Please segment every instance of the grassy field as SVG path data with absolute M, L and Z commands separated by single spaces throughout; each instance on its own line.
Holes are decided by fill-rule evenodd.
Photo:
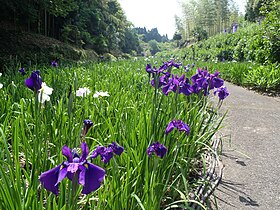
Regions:
M 179 88 L 169 89 L 168 95 L 164 95 L 164 90 L 157 85 L 151 86 L 152 74 L 157 82 L 159 78 L 157 73 L 147 73 L 145 69 L 148 63 L 159 68 L 162 64 L 162 60 L 151 58 L 147 60 L 141 59 L 125 60 L 69 66 L 48 67 L 44 66 L 25 67 L 26 74 L 22 75 L 17 69 L 10 69 L 0 77 L 0 82 L 3 86 L 0 90 L 0 159 L 2 166 L 0 170 L 0 209 L 7 209 L 150 209 L 164 209 L 180 207 L 186 208 L 191 201 L 190 195 L 200 183 L 207 166 L 204 154 L 211 152 L 213 138 L 220 126 L 223 116 L 219 115 L 218 108 L 209 102 L 209 98 L 213 96 L 213 89 L 209 94 L 204 94 L 206 90 L 188 95 L 179 94 Z M 88 194 L 81 193 L 85 186 L 77 185 L 76 175 L 81 177 L 81 166 L 88 169 L 90 163 L 105 169 L 106 174 L 99 188 Z M 59 192 L 57 196 L 45 189 L 39 179 L 43 173 L 60 165 L 56 176 L 60 176 L 66 164 L 68 173 L 73 173 L 73 177 L 69 176 L 57 185 Z M 40 103 L 40 92 L 29 89 L 25 83 L 33 70 L 40 70 L 40 76 L 47 86 L 53 89 L 52 93 L 44 103 Z M 107 164 L 100 157 L 90 158 L 93 152 L 100 146 L 108 147 L 113 141 L 124 148 L 124 152 L 119 155 L 114 154 L 112 158 Z M 73 160 L 61 151 L 65 144 L 71 149 L 79 148 L 82 142 L 86 143 L 89 149 L 88 158 L 84 157 L 77 170 L 69 167 L 78 167 L 74 157 L 81 154 L 81 149 L 72 150 Z M 178 68 L 174 67 L 168 67 L 168 71 L 175 75 L 185 74 L 189 78 L 196 73 L 198 65 L 186 73 L 184 67 L 186 63 Z M 94 124 L 85 135 L 83 122 L 87 119 L 91 120 Z M 78 88 L 89 88 L 83 96 L 77 96 Z M 159 148 L 149 146 L 158 141 L 163 146 Z M 183 128 L 176 124 L 180 119 L 183 123 Z M 109 93 L 102 96 L 95 91 Z M 172 123 L 174 130 L 166 130 Z M 212 74 L 217 69 L 208 69 Z

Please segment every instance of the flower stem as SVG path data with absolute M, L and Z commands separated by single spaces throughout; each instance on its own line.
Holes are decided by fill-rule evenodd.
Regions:
M 75 173 L 72 180 L 71 198 L 70 199 L 71 202 L 70 203 L 71 206 L 70 207 L 71 210 L 76 210 L 77 208 L 77 200 L 78 194 L 77 196 L 78 186 L 78 175 L 79 174 Z
M 154 75 L 154 79 L 155 87 L 154 91 L 153 106 L 152 121 L 152 136 L 155 138 L 156 127 L 157 115 L 158 102 L 156 101 L 158 101 L 157 96 L 159 83 L 159 79 L 157 75 Z

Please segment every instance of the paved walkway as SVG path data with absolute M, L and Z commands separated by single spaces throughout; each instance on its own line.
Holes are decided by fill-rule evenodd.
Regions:
M 223 152 L 221 158 L 225 167 L 222 181 L 215 192 L 217 199 L 219 210 L 241 210 L 246 209 L 273 210 L 280 210 L 280 98 L 275 98 L 261 95 L 237 86 L 226 84 L 230 92 L 230 96 L 224 101 L 223 110 L 228 110 L 228 114 L 224 124 L 225 126 L 222 130 L 222 134 L 226 136 L 223 139 Z

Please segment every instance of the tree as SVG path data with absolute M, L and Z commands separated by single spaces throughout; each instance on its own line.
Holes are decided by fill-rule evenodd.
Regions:
M 195 27 L 192 32 L 194 37 L 198 40 L 196 41 L 200 41 L 204 39 L 207 39 L 208 37 L 207 31 L 203 29 L 204 28 L 197 26 L 199 27 Z
M 274 0 L 248 0 L 247 3 L 246 7 L 245 20 L 247 20 L 253 22 L 257 21 L 260 16 L 266 16 L 271 11 L 269 7 L 269 5 L 273 4 Z M 266 8 L 266 12 L 265 13 L 261 12 L 261 8 Z
M 135 28 L 135 29 L 137 33 L 137 34 L 142 35 L 144 36 L 141 36 L 143 41 L 145 42 L 149 42 L 151 40 L 156 40 L 158 42 L 167 42 L 168 40 L 168 39 L 167 35 L 160 35 L 157 28 L 152 28 L 151 30 L 147 30 L 144 26 L 144 28 L 137 27 L 139 28 Z
M 135 29 L 127 28 L 125 31 L 125 37 L 123 42 L 122 43 L 121 47 L 123 52 L 131 54 L 134 50 L 137 54 L 140 54 L 142 50 L 140 46 L 140 44 L 139 39 L 137 35 L 137 31 Z
M 155 40 L 151 40 L 147 43 L 149 43 L 150 49 L 151 54 L 154 55 L 158 52 L 160 51 L 158 46 L 158 42 Z
M 246 7 L 245 20 L 252 21 L 250 22 L 255 22 L 260 15 L 260 10 L 262 3 L 266 2 L 263 0 L 248 0 L 247 3 Z
M 117 0 L 69 0 L 65 1 L 59 0 L 10 0 L 8 1 L 3 1 L 0 5 L 0 14 L 1 20 L 12 22 L 15 29 L 19 28 L 49 36 L 86 48 L 94 49 L 100 53 L 107 52 L 120 52 L 123 47 L 127 34 L 127 29 L 129 29 L 131 24 L 127 21 L 123 10 Z M 133 32 L 131 35 L 136 36 Z
M 182 40 L 182 35 L 180 33 L 176 32 L 173 36 L 173 40 L 177 41 L 177 47 L 179 47 L 180 40 Z
M 197 31 L 197 27 L 201 28 L 207 32 L 207 36 L 212 36 L 223 31 L 231 26 L 232 20 L 239 19 L 235 17 L 238 13 L 236 8 L 233 3 L 231 6 L 232 1 L 228 0 L 185 0 L 182 4 L 182 9 L 183 17 L 175 17 L 176 27 L 177 31 L 179 31 L 182 35 L 183 40 L 191 40 L 193 35 L 194 35 L 193 31 Z

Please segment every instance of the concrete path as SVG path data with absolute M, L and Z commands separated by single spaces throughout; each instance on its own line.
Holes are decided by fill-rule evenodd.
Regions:
M 216 200 L 218 204 L 219 210 L 244 210 L 248 209 L 271 210 L 280 210 L 280 98 L 264 96 L 240 87 L 229 84 L 226 84 L 230 92 L 230 96 L 226 98 L 222 107 L 223 110 L 229 110 L 224 125 L 225 126 L 221 131 L 223 135 L 223 150 L 221 158 L 225 167 L 222 181 L 219 186 L 215 191 Z

